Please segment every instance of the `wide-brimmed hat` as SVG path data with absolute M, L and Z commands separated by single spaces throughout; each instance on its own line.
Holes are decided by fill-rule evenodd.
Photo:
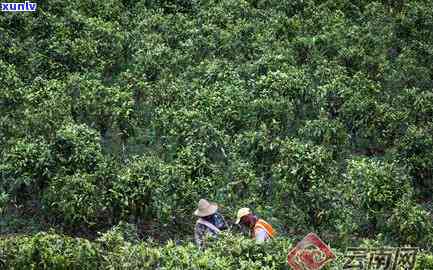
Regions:
M 216 213 L 218 209 L 218 208 L 217 204 L 208 202 L 208 201 L 204 199 L 200 199 L 198 205 L 198 209 L 195 210 L 194 215 L 201 217 L 209 216 Z
M 251 214 L 251 212 L 249 208 L 242 208 L 238 210 L 237 214 L 237 218 L 235 223 L 238 224 L 239 224 L 240 221 L 243 216 L 247 216 L 245 215 Z

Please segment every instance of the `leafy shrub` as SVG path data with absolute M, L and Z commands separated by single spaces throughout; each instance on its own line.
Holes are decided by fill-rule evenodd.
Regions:
M 31 141 L 28 139 L 20 139 L 15 142 L 3 155 L 0 167 L 1 174 L 0 179 L 0 191 L 7 192 L 16 200 L 22 202 L 27 199 L 32 195 L 38 195 L 47 184 L 47 182 L 53 174 L 49 157 L 48 144 L 41 139 Z
M 5 145 L 7 139 L 14 135 L 18 135 L 20 133 L 20 126 L 17 124 L 20 122 L 22 115 L 23 95 L 24 93 L 23 84 L 16 71 L 14 66 L 0 59 L 0 84 L 3 86 L 0 90 L 0 145 Z M 4 150 L 0 148 L 0 155 Z
M 79 228 L 82 225 L 93 226 L 99 223 L 103 223 L 103 219 L 101 217 L 106 209 L 105 205 L 104 188 L 103 182 L 98 181 L 95 175 L 84 173 L 77 173 L 72 175 L 64 175 L 55 177 L 50 183 L 49 187 L 44 194 L 43 203 L 44 207 L 52 217 L 56 217 L 57 220 L 64 221 L 66 225 Z
M 77 172 L 85 172 L 90 173 L 95 171 L 99 162 L 102 160 L 101 140 L 99 134 L 94 130 L 82 124 L 80 125 L 69 123 L 56 132 L 56 136 L 52 145 L 50 145 L 50 150 L 51 156 L 56 167 L 57 171 L 71 175 Z
M 429 270 L 433 269 L 433 255 L 424 253 L 417 256 L 417 262 L 415 268 L 415 270 Z
M 40 136 L 49 142 L 51 142 L 57 131 L 69 122 L 73 120 L 69 111 L 64 108 L 70 104 L 70 97 L 67 96 L 65 89 L 65 84 L 63 81 L 55 79 L 47 80 L 39 76 L 35 76 L 37 77 L 31 80 L 31 84 L 26 89 L 24 96 L 24 109 L 20 120 L 22 127 L 19 129 L 29 137 L 35 138 Z
M 254 240 L 227 234 L 220 237 L 210 248 L 212 252 L 217 256 L 230 258 L 230 269 L 287 269 L 287 254 L 289 249 L 294 243 L 290 240 L 279 237 L 261 245 L 258 245 Z
M 139 222 L 151 223 L 156 219 L 158 224 L 165 226 L 169 224 L 177 230 L 184 229 L 184 223 L 191 224 L 190 217 L 200 197 L 212 198 L 217 197 L 218 191 L 225 184 L 218 175 L 212 176 L 212 172 L 218 172 L 214 167 L 210 167 L 202 153 L 194 153 L 190 147 L 182 147 L 178 152 L 176 160 L 170 163 L 153 156 L 149 156 L 132 159 L 119 173 L 119 177 L 112 181 L 107 197 L 113 208 L 113 214 L 123 220 L 133 220 Z M 176 228 L 176 225 L 183 225 Z
M 426 197 L 431 197 L 431 193 L 433 190 L 433 139 L 431 135 L 431 131 L 427 129 L 421 129 L 414 126 L 410 126 L 406 134 L 402 139 L 398 146 L 400 159 L 403 164 L 407 164 L 410 174 L 414 179 L 414 186 L 420 194 Z
M 99 131 L 103 137 L 110 128 L 112 128 L 116 126 L 121 129 L 123 124 L 127 123 L 132 110 L 133 101 L 131 89 L 126 88 L 122 88 L 114 86 L 109 87 L 92 77 L 91 75 L 87 76 L 72 75 L 68 79 L 66 89 L 71 99 L 71 113 L 74 117 L 74 121 L 85 123 Z
M 89 242 L 88 240 L 76 239 L 53 234 L 40 233 L 32 237 L 21 237 L 0 239 L 0 249 L 5 252 L 4 256 L 6 265 L 5 269 L 32 269 L 36 267 L 40 269 L 76 269 L 80 266 L 84 269 L 121 269 L 261 269 L 287 269 L 287 252 L 292 243 L 286 239 L 279 238 L 258 246 L 253 240 L 226 235 L 213 244 L 211 248 L 201 251 L 191 243 L 175 244 L 172 240 L 161 246 L 157 246 L 151 242 L 142 242 L 134 244 L 127 241 L 117 232 L 113 231 L 104 235 L 95 242 Z
M 383 161 L 365 158 L 361 158 L 348 161 L 347 171 L 345 177 L 345 181 L 343 189 L 343 193 L 347 200 L 353 207 L 353 213 L 360 219 L 358 224 L 362 224 L 366 221 L 371 227 L 367 230 L 374 232 L 379 224 L 385 224 L 390 213 L 399 202 L 405 198 L 412 199 L 413 191 L 409 179 L 405 173 L 395 164 Z
M 274 122 L 270 127 L 265 124 L 261 125 L 258 130 L 254 131 L 250 131 L 238 134 L 235 139 L 233 143 L 240 156 L 251 162 L 256 170 L 257 173 L 262 173 L 267 174 L 272 164 L 278 160 L 279 156 L 278 154 L 280 143 L 279 137 L 275 134 L 273 134 L 274 126 L 278 126 L 278 122 Z
M 15 111 L 20 103 L 22 103 L 22 95 L 21 91 L 23 91 L 22 87 L 24 83 L 20 80 L 19 75 L 15 69 L 14 65 L 10 64 L 11 63 L 6 62 L 2 59 L 0 62 L 0 68 L 1 72 L 0 79 L 1 84 L 4 86 L 0 92 L 1 101 L 0 106 L 1 110 L 0 112 L 5 114 L 9 112 Z
M 4 253 L 5 269 L 21 269 L 25 270 L 38 269 L 97 269 L 99 262 L 102 258 L 94 244 L 84 239 L 75 239 L 59 235 L 43 233 L 40 233 L 32 237 L 23 236 L 14 238 L 4 239 L 0 239 L 0 248 Z
M 99 264 L 99 269 L 123 269 L 128 270 L 149 269 L 160 269 L 161 255 L 160 250 L 151 246 L 146 243 L 136 244 L 138 245 L 132 245 L 126 242 L 122 245 L 118 245 L 114 251 L 110 251 L 102 250 L 101 253 L 103 253 L 104 258 Z
M 97 238 L 97 242 L 101 243 L 103 246 L 109 250 L 113 250 L 115 247 L 125 243 L 125 241 L 131 243 L 137 243 L 139 239 L 136 225 L 127 223 L 121 221 L 120 223 L 113 227 L 108 231 L 102 234 Z
M 247 205 L 256 206 L 262 204 L 262 195 L 269 192 L 266 187 L 262 185 L 261 181 L 257 178 L 253 166 L 249 163 L 239 158 L 233 158 L 228 167 L 224 171 L 219 174 L 215 175 L 216 178 L 225 179 L 227 184 L 219 189 L 215 194 L 215 198 L 219 201 L 223 202 L 226 207 L 232 211 L 229 215 L 234 215 L 238 209 Z
M 427 248 L 431 248 L 431 243 L 433 240 L 433 222 L 429 213 L 420 206 L 411 201 L 401 200 L 393 210 L 390 218 L 388 219 L 387 226 L 398 240 L 403 244 L 409 244 L 409 245 Z
M 154 202 L 158 199 L 158 195 L 157 191 L 161 188 L 161 177 L 164 163 L 160 160 L 151 156 L 133 159 L 119 174 L 119 177 L 114 180 L 108 196 L 115 210 L 114 214 L 122 219 L 127 220 L 131 217 L 138 219 L 143 219 L 148 220 L 156 217 L 157 209 Z
M 2 214 L 3 215 L 6 208 L 10 200 L 10 195 L 7 193 L 3 191 L 1 191 L 0 194 L 0 214 Z
M 159 221 L 165 224 L 180 225 L 184 222 L 191 225 L 191 216 L 200 198 L 208 198 L 212 200 L 224 184 L 224 178 L 219 178 L 217 167 L 210 163 L 205 154 L 199 151 L 195 152 L 193 147 L 183 147 L 178 150 L 177 159 L 171 163 L 165 165 L 160 179 L 161 183 L 160 187 L 156 191 L 155 209 L 157 210 Z M 177 230 L 186 230 L 185 226 L 178 226 Z
M 308 142 L 311 142 L 320 145 L 328 147 L 333 151 L 333 155 L 335 158 L 342 154 L 342 153 L 347 146 L 349 137 L 345 128 L 341 123 L 335 120 L 325 119 L 319 119 L 317 120 L 312 120 L 306 121 L 305 125 L 298 130 L 299 137 Z
M 176 243 L 170 241 L 163 245 L 158 245 L 152 241 L 132 243 L 128 241 L 120 230 L 114 229 L 102 236 L 94 242 L 83 239 L 64 236 L 51 233 L 39 233 L 33 236 L 20 236 L 4 238 L 0 238 L 0 265 L 3 261 L 5 270 L 14 269 L 103 269 L 187 269 L 258 269 L 279 270 L 288 269 L 287 262 L 287 253 L 294 246 L 295 240 L 279 237 L 259 245 L 252 240 L 237 236 L 226 234 L 222 234 L 219 239 L 213 239 L 209 248 L 201 251 L 191 243 Z M 433 269 L 433 258 L 430 253 L 422 252 L 417 256 L 416 269 Z M 338 249 L 332 248 L 338 258 L 324 267 L 325 270 L 342 269 L 344 253 Z M 360 247 L 377 247 L 381 245 L 378 241 L 364 241 Z
M 258 80 L 257 85 L 260 90 L 262 95 L 283 100 L 280 106 L 282 105 L 286 108 L 287 112 L 283 118 L 279 117 L 282 120 L 288 120 L 307 119 L 316 114 L 319 107 L 315 106 L 317 103 L 317 96 L 314 91 L 316 89 L 311 87 L 311 81 L 309 77 L 309 74 L 305 69 L 292 66 L 292 67 L 281 70 L 270 72 L 265 76 L 261 76 Z M 294 115 L 294 119 L 288 118 L 286 117 Z
M 204 155 L 203 161 L 213 161 L 217 162 L 224 158 L 221 152 L 224 147 L 225 140 L 223 132 L 222 132 L 204 120 L 205 118 L 204 113 L 196 110 L 180 109 L 182 110 L 158 110 L 157 114 L 158 116 L 153 120 L 158 132 L 165 138 L 164 143 L 167 159 L 171 159 L 177 155 L 182 155 L 182 149 L 191 149 L 195 153 L 200 153 L 200 155 Z
M 316 229 L 322 226 L 332 226 L 333 222 L 331 222 L 332 211 L 337 208 L 339 203 L 338 196 L 335 189 L 337 168 L 330 152 L 323 147 L 299 142 L 298 140 L 287 140 L 282 143 L 280 151 L 280 161 L 274 165 L 272 169 L 274 180 L 276 187 L 272 199 L 278 210 L 278 216 L 283 217 L 287 226 L 295 226 L 299 227 L 312 226 Z
M 191 243 L 184 244 L 179 246 L 175 245 L 173 241 L 170 241 L 163 247 L 160 250 L 161 257 L 160 258 L 159 265 L 160 269 L 168 270 L 169 269 L 226 269 L 230 269 L 229 258 L 218 257 L 214 255 L 211 251 L 207 250 L 203 252 L 198 250 L 196 246 Z

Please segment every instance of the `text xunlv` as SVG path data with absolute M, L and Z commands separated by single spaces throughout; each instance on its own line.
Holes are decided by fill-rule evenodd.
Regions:
M 36 3 L 32 3 L 28 1 L 27 1 L 23 3 L 1 3 L 1 10 L 7 12 L 12 12 L 31 11 L 36 11 L 37 4 Z

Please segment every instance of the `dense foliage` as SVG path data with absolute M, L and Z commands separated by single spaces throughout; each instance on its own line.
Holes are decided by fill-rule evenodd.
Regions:
M 287 262 L 287 249 L 292 242 L 290 239 L 278 238 L 273 241 L 260 245 L 255 244 L 253 240 L 226 235 L 210 248 L 203 251 L 198 249 L 191 243 L 176 244 L 170 241 L 164 245 L 157 245 L 152 242 L 134 242 L 134 231 L 119 229 L 118 227 L 98 237 L 94 242 L 79 238 L 72 238 L 54 234 L 40 233 L 32 237 L 19 237 L 0 240 L 0 261 L 6 269 L 18 269 L 22 270 L 33 269 L 90 269 L 147 269 L 214 269 L 223 270 L 227 269 L 282 270 L 288 269 Z M 426 270 L 433 269 L 433 256 L 423 253 L 417 256 L 415 270 Z M 323 270 L 342 270 L 345 259 L 342 252 L 335 250 L 339 258 L 325 266 Z M 361 246 L 366 248 L 373 247 L 378 243 L 365 242 Z
M 122 221 L 137 225 L 140 238 L 151 236 L 158 240 L 191 239 L 193 227 L 192 213 L 201 197 L 217 202 L 227 219 L 233 219 L 237 208 L 248 206 L 275 226 L 282 236 L 302 235 L 313 230 L 327 241 L 341 247 L 359 243 L 360 239 L 382 237 L 385 244 L 396 246 L 407 244 L 432 250 L 433 233 L 433 0 L 368 1 L 364 0 L 282 0 L 70 1 L 51 0 L 38 2 L 37 12 L 3 12 L 0 17 L 0 213 L 0 234 L 33 233 L 51 228 L 59 233 L 92 238 Z M 74 261 L 101 255 L 90 242 L 66 238 L 62 249 L 73 250 Z M 157 254 L 188 256 L 191 246 L 168 247 Z M 115 251 L 150 256 L 158 256 L 144 246 L 138 245 Z M 24 241 L 17 252 L 28 254 L 38 238 L 18 238 L 9 243 Z M 41 264 L 56 249 L 48 243 L 47 250 L 37 251 Z M 233 260 L 223 256 L 215 259 L 215 268 L 231 265 Z M 105 256 L 103 260 L 124 258 Z M 50 242 L 52 235 L 41 237 Z M 47 260 L 70 260 L 62 257 Z M 431 256 L 424 261 L 431 264 Z

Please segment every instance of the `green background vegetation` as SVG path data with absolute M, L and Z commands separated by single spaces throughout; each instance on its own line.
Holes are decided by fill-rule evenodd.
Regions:
M 193 223 L 192 213 L 199 199 L 204 197 L 218 203 L 226 218 L 233 219 L 237 208 L 247 206 L 274 225 L 284 240 L 277 240 L 271 254 L 258 252 L 254 246 L 229 237 L 221 242 L 253 256 L 264 254 L 259 261 L 272 269 L 282 268 L 289 245 L 312 230 L 337 249 L 374 240 L 389 246 L 412 245 L 432 252 L 433 234 L 433 0 L 368 1 L 364 0 L 271 0 L 71 1 L 39 1 L 35 13 L 1 13 L 0 21 L 0 233 L 5 236 L 0 244 L 6 250 L 3 257 L 20 263 L 22 269 L 32 269 L 32 262 L 40 262 L 39 269 L 91 269 L 95 265 L 84 266 L 85 261 L 104 267 L 134 267 L 129 264 L 149 263 L 149 267 L 182 268 L 173 256 L 195 269 L 202 269 L 202 256 L 212 261 L 213 269 L 264 269 L 249 259 L 241 260 L 220 246 L 203 253 L 188 244 L 192 237 Z M 145 242 L 133 243 L 123 240 L 109 248 L 98 242 L 98 232 L 105 232 L 122 221 L 135 225 L 138 239 L 155 239 L 161 246 Z M 433 259 L 425 254 L 422 269 L 432 269 Z M 72 257 L 57 257 L 57 249 Z M 95 242 L 60 235 L 89 238 Z M 49 235 L 35 233 L 53 229 Z M 167 239 L 186 242 L 174 244 Z

